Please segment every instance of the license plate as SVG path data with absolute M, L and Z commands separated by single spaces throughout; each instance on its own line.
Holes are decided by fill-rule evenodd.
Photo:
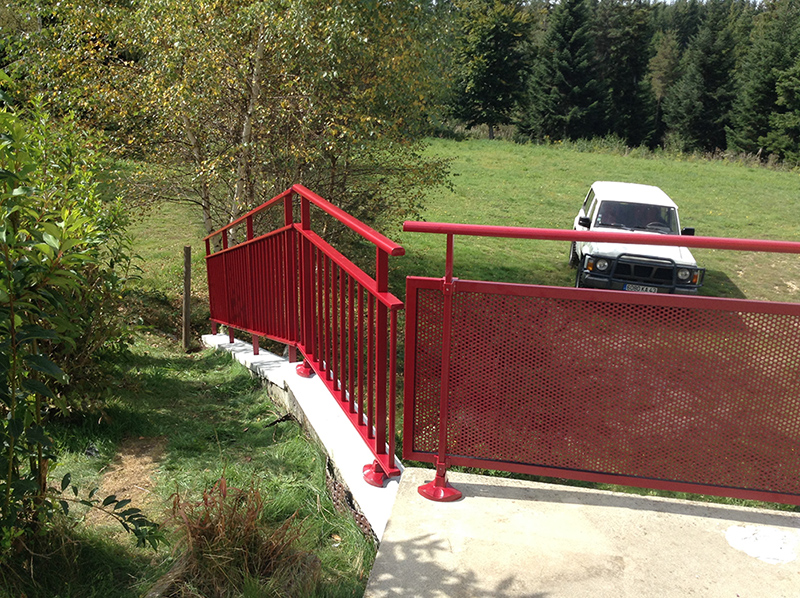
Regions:
M 646 286 L 634 284 L 624 284 L 624 290 L 629 291 L 641 292 L 654 293 L 658 293 L 658 288 L 656 287 Z

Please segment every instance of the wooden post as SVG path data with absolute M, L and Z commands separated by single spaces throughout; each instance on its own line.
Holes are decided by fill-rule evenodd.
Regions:
M 191 280 L 191 246 L 184 246 L 184 287 L 182 317 L 182 341 L 184 350 L 188 351 L 190 349 L 191 341 L 190 316 Z

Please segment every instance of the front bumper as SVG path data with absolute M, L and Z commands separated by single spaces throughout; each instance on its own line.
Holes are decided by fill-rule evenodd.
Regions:
M 698 294 L 698 286 L 693 286 L 689 287 L 676 285 L 660 285 L 647 282 L 641 282 L 617 280 L 606 276 L 600 276 L 584 271 L 581 276 L 581 286 L 588 288 L 630 291 L 638 290 L 634 288 L 625 288 L 631 285 L 636 285 L 649 288 L 655 288 L 659 294 L 671 294 L 694 295 Z

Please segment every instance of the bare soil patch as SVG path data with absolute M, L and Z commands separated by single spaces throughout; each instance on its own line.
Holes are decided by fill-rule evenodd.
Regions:
M 131 506 L 141 509 L 150 515 L 160 510 L 153 492 L 155 484 L 153 478 L 163 457 L 167 441 L 165 437 L 139 437 L 125 440 L 120 446 L 117 455 L 104 471 L 97 495 L 99 497 L 114 495 L 121 500 L 126 498 L 131 500 Z M 110 519 L 93 508 L 87 515 L 87 522 L 94 524 L 112 523 Z

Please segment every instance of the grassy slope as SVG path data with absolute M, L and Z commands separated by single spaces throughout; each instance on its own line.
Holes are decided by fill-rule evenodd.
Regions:
M 207 315 L 205 273 L 202 245 L 203 229 L 195 209 L 181 205 L 163 205 L 136 222 L 131 229 L 140 260 L 140 278 L 130 296 L 146 323 L 127 355 L 107 364 L 111 374 L 102 414 L 77 415 L 55 429 L 62 458 L 52 475 L 59 480 L 67 471 L 85 492 L 97 485 L 124 438 L 163 437 L 168 441 L 157 475 L 157 500 L 147 507 L 152 518 L 163 522 L 173 492 L 194 501 L 224 474 L 231 486 L 246 487 L 254 482 L 268 499 L 264 517 L 279 523 L 297 512 L 306 530 L 302 546 L 321 559 L 323 581 L 319 596 L 360 596 L 374 557 L 373 543 L 365 538 L 349 515 L 335 512 L 325 487 L 325 456 L 291 420 L 268 428 L 268 424 L 281 416 L 264 391 L 245 369 L 225 355 L 209 351 L 187 354 L 178 347 L 178 306 L 182 289 L 183 245 L 192 245 L 194 287 L 200 318 Z M 131 541 L 113 524 L 93 530 L 80 525 L 66 536 L 82 539 L 66 554 L 70 566 L 55 565 L 57 558 L 36 563 L 38 587 L 9 585 L 11 597 L 22 590 L 28 596 L 69 597 L 138 596 L 169 568 L 171 561 L 169 546 L 157 554 L 132 548 Z M 91 457 L 86 451 L 90 448 L 100 454 Z M 197 333 L 208 332 L 207 321 Z M 0 597 L 6 595 L 0 578 Z
M 443 190 L 431 196 L 424 217 L 431 221 L 571 229 L 574 215 L 593 180 L 614 180 L 652 184 L 661 187 L 679 204 L 683 226 L 693 226 L 701 236 L 800 240 L 797 212 L 800 207 L 800 180 L 796 174 L 715 161 L 692 159 L 681 160 L 580 152 L 569 147 L 521 145 L 503 141 L 473 140 L 466 141 L 432 140 L 429 152 L 452 159 L 453 191 Z M 455 271 L 457 277 L 572 286 L 574 272 L 566 265 L 566 243 L 460 238 L 456 240 Z M 795 258 L 787 255 L 695 250 L 695 256 L 708 270 L 705 292 L 712 295 L 795 301 L 800 295 L 800 266 Z M 403 233 L 393 236 L 407 249 L 406 257 L 395 260 L 394 290 L 401 289 L 400 278 L 409 274 L 441 276 L 444 268 L 444 239 L 437 235 Z

